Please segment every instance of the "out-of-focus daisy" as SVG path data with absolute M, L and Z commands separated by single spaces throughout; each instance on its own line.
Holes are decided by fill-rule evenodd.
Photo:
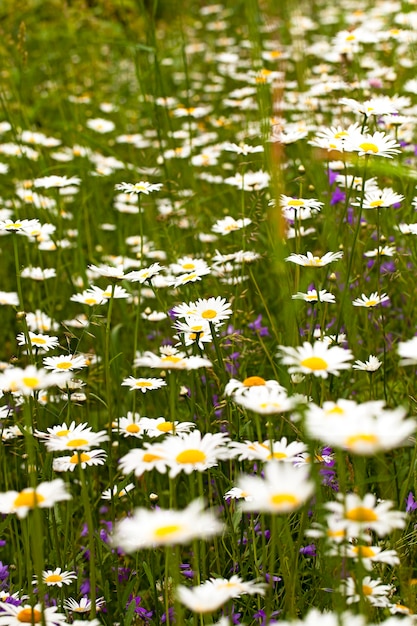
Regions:
M 74 471 L 79 464 L 83 470 L 88 466 L 92 466 L 103 465 L 106 461 L 107 455 L 105 451 L 101 449 L 95 449 L 88 452 L 81 452 L 83 451 L 76 452 L 71 456 L 58 457 L 53 460 L 53 464 L 52 466 L 54 471 L 59 472 Z
M 30 343 L 32 348 L 39 351 L 46 352 L 58 346 L 59 345 L 59 341 L 58 337 L 51 336 L 44 334 L 40 334 L 29 331 L 28 336 Z M 27 339 L 24 333 L 20 333 L 17 338 L 18 345 L 22 346 L 27 345 Z
M 176 589 L 176 593 L 178 600 L 193 612 L 202 614 L 212 612 L 218 609 L 230 599 L 230 596 L 227 589 L 216 589 L 212 581 L 209 580 L 196 587 L 187 587 L 183 585 L 178 585 Z
M 224 499 L 227 500 L 233 499 L 238 500 L 242 499 L 247 500 L 251 500 L 252 496 L 238 487 L 233 487 L 224 494 Z
M 252 497 L 242 502 L 241 506 L 244 511 L 276 513 L 287 513 L 298 509 L 313 495 L 314 486 L 308 477 L 308 470 L 303 467 L 296 468 L 290 464 L 269 461 L 264 468 L 265 477 L 263 478 L 257 476 L 243 475 L 238 479 L 237 486 Z
M 128 386 L 131 391 L 135 390 L 139 390 L 143 393 L 150 391 L 159 389 L 163 387 L 167 384 L 162 378 L 137 378 L 130 376 L 122 381 L 122 386 Z
M 381 367 L 382 363 L 376 356 L 370 355 L 367 361 L 363 362 L 359 360 L 355 361 L 352 367 L 354 369 L 369 372 L 367 373 L 372 373 L 376 371 Z
M 110 120 L 105 119 L 101 118 L 93 118 L 87 120 L 86 125 L 89 129 L 102 134 L 112 132 L 115 128 L 115 123 Z
M 166 473 L 168 463 L 166 447 L 162 444 L 155 444 L 145 443 L 143 448 L 136 448 L 132 449 L 120 459 L 119 464 L 122 473 L 127 474 L 134 473 L 136 477 L 140 477 L 143 473 L 155 469 L 160 473 Z
M 0 513 L 5 514 L 9 514 L 16 513 L 19 518 L 23 518 L 27 516 L 28 512 L 35 507 L 44 508 L 51 508 L 58 502 L 71 499 L 71 495 L 67 492 L 67 486 L 62 479 L 56 479 L 52 481 L 40 483 L 35 489 L 31 488 L 26 488 L 19 492 L 15 491 L 9 491 L 0 494 Z
M 218 578 L 210 578 L 210 580 L 214 586 L 217 593 L 217 590 L 221 592 L 224 590 L 228 592 L 230 598 L 236 598 L 246 594 L 252 595 L 256 594 L 265 595 L 266 587 L 267 587 L 266 583 L 251 580 L 245 581 L 238 575 L 233 575 L 230 579 Z
M 382 584 L 381 578 L 373 579 L 369 576 L 365 576 L 360 583 L 349 577 L 342 582 L 340 590 L 346 597 L 346 601 L 349 605 L 360 601 L 361 597 L 365 597 L 374 607 L 388 607 L 390 604 L 389 596 L 394 592 L 394 586 Z
M 288 256 L 285 260 L 302 266 L 309 267 L 322 267 L 343 257 L 343 252 L 330 252 L 326 253 L 321 257 L 313 255 L 311 252 L 307 252 L 306 255 L 294 253 Z
M 19 306 L 19 300 L 17 292 L 8 292 L 0 291 L 0 305 L 4 305 Z
M 62 625 L 66 624 L 66 617 L 63 613 L 58 613 L 58 609 L 56 606 L 48 607 L 44 607 L 40 604 L 36 604 L 32 606 L 28 604 L 20 604 L 16 606 L 9 602 L 0 602 L 0 626 L 21 626 L 22 623 L 35 624 L 45 624 L 48 626 Z
M 230 234 L 231 232 L 242 229 L 252 223 L 249 218 L 238 219 L 236 220 L 230 216 L 226 216 L 226 217 L 217 221 L 212 227 L 212 232 L 217 233 L 224 235 Z
M 36 391 L 41 389 L 45 389 L 52 386 L 62 385 L 69 381 L 72 375 L 68 372 L 59 373 L 53 372 L 48 372 L 44 369 L 38 369 L 34 366 L 29 365 L 24 369 L 15 367 L 11 367 L 0 373 L 0 391 L 19 392 L 26 396 L 31 395 Z
M 395 247 L 394 246 L 390 246 L 384 245 L 386 246 L 380 246 L 374 250 L 365 252 L 364 255 L 366 257 L 371 258 L 375 257 L 380 256 L 380 257 L 385 256 L 391 257 L 395 255 L 396 251 Z
M 44 177 L 35 179 L 33 182 L 34 187 L 39 188 L 60 188 L 75 185 L 79 185 L 81 181 L 80 177 L 72 176 L 72 177 L 52 175 Z
M 335 296 L 325 290 L 319 290 L 319 293 L 316 289 L 311 289 L 305 293 L 301 292 L 297 292 L 297 294 L 292 295 L 292 299 L 304 300 L 306 302 L 313 304 L 320 302 L 335 303 Z
M 306 451 L 306 446 L 304 443 L 295 441 L 288 443 L 285 436 L 280 441 L 271 441 L 267 440 L 262 442 L 254 442 L 247 440 L 243 443 L 233 441 L 229 443 L 228 447 L 232 457 L 237 458 L 241 461 L 244 460 L 255 460 L 268 461 L 272 460 L 289 462 L 293 462 L 294 458 Z
M 351 110 L 357 113 L 360 113 L 366 116 L 377 116 L 386 115 L 399 112 L 397 108 L 398 105 L 388 96 L 379 95 L 371 98 L 363 102 L 360 102 L 352 98 L 341 98 L 339 102 L 347 107 Z
M 194 539 L 200 539 L 205 540 L 222 532 L 223 526 L 211 510 L 205 510 L 203 501 L 199 499 L 193 501 L 182 510 L 164 509 L 147 510 L 143 508 L 136 509 L 132 516 L 117 523 L 112 539 L 112 544 L 129 553 L 145 548 L 153 548 L 157 546 L 182 544 L 189 543 Z
M 84 368 L 88 366 L 87 360 L 84 356 L 78 355 L 68 354 L 70 355 L 65 355 L 50 357 L 45 357 L 43 360 L 44 367 L 55 372 L 70 371 Z
M 41 223 L 36 219 L 27 219 L 15 220 L 9 219 L 11 220 L 0 220 L 0 232 L 7 233 L 16 233 L 28 236 L 33 236 L 40 232 L 41 227 Z
M 381 304 L 385 302 L 389 301 L 389 297 L 386 293 L 379 294 L 376 292 L 372 292 L 369 297 L 364 294 L 359 298 L 357 298 L 351 303 L 355 306 L 359 307 L 372 308 Z
M 284 365 L 289 365 L 288 370 L 290 374 L 294 373 L 311 374 L 318 377 L 327 378 L 329 374 L 339 375 L 340 370 L 349 369 L 351 366 L 349 362 L 353 359 L 353 355 L 349 349 L 345 349 L 338 346 L 329 347 L 328 343 L 321 341 L 316 341 L 313 345 L 305 341 L 302 346 L 296 348 L 283 346 L 279 346 L 280 353 L 278 355 Z
M 266 386 L 259 386 L 248 389 L 247 393 L 235 394 L 232 397 L 235 402 L 249 410 L 264 415 L 282 413 L 292 410 L 295 405 L 294 399 L 286 394 L 286 390 L 277 388 L 269 388 Z
M 134 361 L 134 367 L 149 367 L 155 369 L 160 369 L 169 370 L 174 369 L 187 370 L 198 369 L 204 367 L 212 367 L 212 362 L 203 357 L 195 356 L 188 356 L 183 352 L 179 351 L 178 348 L 169 346 L 162 346 L 160 349 L 160 356 L 148 351 L 142 353 L 138 352 Z
M 228 452 L 226 445 L 229 438 L 223 433 L 207 433 L 203 436 L 200 431 L 196 430 L 193 432 L 169 437 L 164 440 L 164 446 L 167 462 L 170 466 L 169 477 L 172 478 L 181 472 L 189 474 L 194 471 L 198 471 L 202 472 L 209 468 L 217 465 L 219 459 L 227 457 Z
M 28 267 L 25 267 L 21 272 L 21 278 L 29 278 L 33 280 L 42 281 L 52 278 L 56 277 L 56 272 L 55 268 Z
M 122 280 L 124 277 L 125 266 L 123 264 L 113 265 L 108 265 L 102 264 L 98 266 L 93 264 L 89 266 L 89 270 L 94 274 L 98 276 L 102 276 L 116 280 Z
M 46 570 L 42 572 L 42 578 L 44 583 L 48 586 L 56 586 L 61 587 L 64 585 L 69 585 L 73 581 L 77 579 L 77 574 L 73 571 L 64 571 L 59 567 L 54 570 Z M 37 586 L 37 577 L 35 576 L 33 580 L 33 584 Z
M 398 343 L 397 351 L 399 356 L 401 357 L 400 365 L 413 365 L 417 364 L 417 336 L 412 338 L 412 339 Z
M 392 502 L 388 500 L 377 501 L 375 494 L 368 493 L 362 498 L 358 495 L 353 493 L 349 493 L 344 496 L 340 494 L 337 501 L 327 502 L 325 506 L 330 512 L 329 516 L 343 524 L 349 537 L 360 537 L 368 530 L 374 531 L 379 536 L 384 536 L 396 529 L 404 528 L 406 514 L 400 511 L 392 510 Z
M 373 563 L 384 563 L 391 566 L 398 565 L 400 562 L 398 554 L 395 550 L 385 550 L 379 546 L 367 545 L 347 545 L 343 553 L 346 557 L 358 560 L 360 560 L 362 565 L 369 571 L 373 569 Z
M 148 267 L 142 269 L 129 272 L 125 275 L 125 279 L 131 282 L 138 282 L 142 284 L 146 282 L 151 282 L 152 278 L 157 275 L 162 271 L 163 267 L 157 262 L 152 264 Z
M 183 256 L 178 259 L 175 263 L 171 263 L 169 266 L 170 271 L 175 274 L 190 273 L 196 272 L 195 273 L 204 275 L 209 268 L 208 264 L 204 259 L 191 257 L 192 256 Z
M 124 182 L 115 186 L 116 189 L 129 194 L 143 194 L 148 195 L 154 191 L 158 191 L 162 188 L 163 184 L 161 183 L 150 183 L 146 181 L 141 181 L 136 183 L 126 183 Z
M 184 284 L 192 282 L 200 281 L 203 276 L 208 274 L 212 271 L 208 266 L 207 268 L 182 274 L 171 280 L 169 284 L 175 287 L 179 287 Z

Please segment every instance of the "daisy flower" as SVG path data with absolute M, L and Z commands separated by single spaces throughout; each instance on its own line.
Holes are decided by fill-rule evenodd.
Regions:
M 45 444 L 49 452 L 50 451 L 79 450 L 88 451 L 93 447 L 98 445 L 105 441 L 109 438 L 105 430 L 94 432 L 85 422 L 73 428 L 69 428 L 67 433 L 64 429 L 49 434 L 45 440 Z
M 162 387 L 166 386 L 167 383 L 161 378 L 137 378 L 130 376 L 122 381 L 121 385 L 129 387 L 130 391 L 136 390 L 140 390 L 142 393 L 146 393 L 148 391 L 160 389 Z
M 360 307 L 371 308 L 383 303 L 389 301 L 389 297 L 386 293 L 379 294 L 376 292 L 372 292 L 369 297 L 364 294 L 359 298 L 356 299 L 351 303 L 355 306 Z
M 24 369 L 13 367 L 8 368 L 0 374 L 0 391 L 19 392 L 26 396 L 31 395 L 36 391 L 53 386 L 65 384 L 70 380 L 71 376 L 69 372 L 60 373 L 52 372 L 48 372 L 44 369 L 38 369 L 34 366 L 28 366 Z
M 192 282 L 200 281 L 203 275 L 210 274 L 211 271 L 209 267 L 205 269 L 200 269 L 200 270 L 182 274 L 171 280 L 169 283 L 171 286 L 176 287 Z
M 125 279 L 131 282 L 138 282 L 143 285 L 146 281 L 150 282 L 152 278 L 160 273 L 163 268 L 158 262 L 152 264 L 148 267 L 142 269 L 129 272 L 125 275 Z
M 21 272 L 21 278 L 29 278 L 33 280 L 42 281 L 52 278 L 56 277 L 56 268 L 28 267 L 25 267 Z
M 35 489 L 31 488 L 26 488 L 19 492 L 15 491 L 9 491 L 0 494 L 0 513 L 5 514 L 16 513 L 19 518 L 27 517 L 28 511 L 36 507 L 43 508 L 52 508 L 57 502 L 71 499 L 71 495 L 67 492 L 67 486 L 62 479 L 56 479 L 50 482 L 42 482 Z
M 36 350 L 46 352 L 53 349 L 59 345 L 59 341 L 58 337 L 46 335 L 47 334 L 40 334 L 29 331 L 28 336 L 31 347 Z M 17 337 L 17 341 L 20 346 L 28 345 L 26 337 L 24 333 L 20 333 Z
M 0 291 L 0 305 L 4 305 L 19 306 L 19 300 L 17 292 L 8 292 Z
M 361 206 L 365 209 L 382 208 L 389 208 L 396 204 L 400 203 L 404 200 L 404 196 L 395 192 L 390 188 L 385 188 L 381 190 L 377 189 L 365 192 L 364 199 L 358 198 L 356 202 L 352 202 L 352 206 Z
M 141 181 L 136 183 L 128 183 L 124 182 L 115 186 L 115 189 L 129 194 L 143 194 L 148 195 L 154 191 L 158 191 L 162 188 L 163 184 L 161 183 L 150 183 L 145 181 Z
M 210 582 L 214 585 L 216 592 L 226 590 L 228 593 L 230 598 L 237 598 L 244 594 L 254 595 L 255 594 L 265 595 L 266 587 L 267 587 L 266 583 L 254 581 L 244 581 L 239 575 L 233 575 L 230 579 L 218 578 L 210 578 Z
M 307 252 L 306 255 L 294 253 L 288 256 L 285 260 L 302 266 L 309 267 L 322 267 L 343 257 L 343 252 L 331 252 L 325 253 L 322 257 L 314 256 L 311 252 Z
M 196 430 L 194 432 L 166 438 L 163 445 L 166 452 L 166 456 L 167 462 L 170 468 L 169 477 L 173 478 L 182 471 L 189 474 L 194 471 L 198 471 L 202 472 L 209 468 L 217 465 L 220 458 L 227 458 L 228 453 L 226 445 L 229 438 L 223 433 L 207 433 L 203 436 L 200 431 Z
M 294 458 L 303 453 L 307 450 L 305 443 L 295 441 L 288 443 L 285 436 L 279 441 L 273 441 L 267 440 L 263 442 L 254 442 L 247 440 L 243 443 L 233 441 L 229 443 L 228 447 L 232 457 L 241 460 L 255 460 L 268 461 L 272 460 L 293 462 Z
M 406 514 L 400 511 L 392 510 L 392 502 L 387 500 L 377 501 L 376 496 L 370 493 L 366 494 L 363 498 L 354 493 L 349 493 L 344 496 L 341 494 L 338 495 L 338 500 L 326 503 L 325 506 L 330 512 L 329 517 L 339 522 L 346 530 L 347 535 L 351 537 L 361 537 L 367 530 L 374 531 L 379 537 L 384 536 L 396 529 L 400 529 L 405 527 L 405 522 Z
M 302 346 L 295 348 L 291 347 L 279 346 L 280 354 L 276 355 L 281 358 L 283 365 L 289 365 L 288 370 L 290 374 L 294 373 L 311 374 L 318 377 L 327 378 L 329 374 L 339 375 L 340 370 L 347 369 L 351 367 L 348 361 L 352 360 L 353 356 L 350 350 L 335 346 L 330 347 L 326 342 L 320 341 L 316 341 L 313 345 L 305 341 Z
M 282 391 L 286 390 L 274 379 L 266 380 L 260 376 L 254 375 L 246 378 L 242 381 L 232 378 L 226 385 L 224 392 L 225 395 L 233 397 L 248 393 L 251 388 L 264 388 L 268 390 Z
M 203 275 L 209 267 L 206 261 L 202 259 L 198 258 L 194 258 L 189 256 L 185 256 L 178 259 L 176 263 L 171 263 L 169 266 L 170 271 L 175 274 L 190 273 L 194 272 L 198 274 L 202 273 Z
M 108 265 L 102 264 L 98 266 L 93 264 L 88 266 L 90 271 L 98 276 L 102 276 L 108 278 L 120 280 L 124 279 L 124 271 L 125 267 L 124 264 L 112 265 Z
M 257 387 L 252 387 L 245 393 L 239 395 L 235 394 L 232 396 L 233 401 L 251 411 L 264 415 L 281 413 L 289 411 L 293 409 L 295 404 L 294 399 L 288 396 L 286 390 L 274 388 L 271 389 L 265 386 L 259 386 Z
M 283 513 L 288 513 L 298 509 L 313 495 L 314 485 L 308 478 L 308 469 L 302 467 L 296 468 L 290 464 L 270 461 L 265 466 L 264 471 L 265 477 L 242 475 L 238 480 L 237 486 L 252 497 L 241 503 L 242 510 L 250 512 Z
M 381 367 L 382 363 L 376 356 L 370 355 L 367 361 L 363 362 L 359 360 L 355 361 L 353 365 L 352 364 L 352 369 L 354 369 L 369 372 L 367 373 L 372 373 L 376 371 Z
M 236 220 L 232 216 L 227 216 L 224 218 L 219 220 L 212 226 L 211 231 L 218 234 L 227 235 L 234 231 L 239 230 L 251 224 L 252 222 L 249 218 L 245 218 Z
M 189 346 L 195 344 L 201 349 L 203 349 L 205 343 L 209 343 L 213 341 L 212 330 L 208 321 L 197 319 L 193 316 L 188 318 L 185 322 L 177 321 L 175 322 L 173 327 L 179 334 L 184 345 Z
M 138 438 L 142 438 L 146 431 L 148 421 L 148 417 L 142 417 L 137 413 L 128 412 L 127 416 L 118 418 L 112 425 L 113 426 L 112 431 L 117 433 L 122 434 L 126 437 L 132 436 Z
M 302 209 L 307 209 L 314 212 L 319 212 L 324 204 L 315 199 L 297 198 L 290 197 L 283 194 L 280 197 L 280 205 L 282 209 L 289 210 L 293 211 L 293 217 L 298 217 L 298 211 Z
M 199 499 L 193 501 L 182 510 L 166 509 L 159 509 L 149 510 L 142 508 L 136 509 L 132 516 L 121 521 L 116 524 L 112 540 L 112 545 L 120 548 L 125 552 L 129 553 L 146 548 L 154 548 L 158 546 L 187 544 L 196 539 L 206 540 L 212 536 L 220 534 L 224 527 L 211 510 L 205 510 L 203 501 Z
M 39 188 L 60 188 L 75 185 L 79 185 L 81 182 L 81 178 L 74 176 L 70 177 L 64 176 L 51 175 L 44 177 L 35 179 L 33 182 L 34 187 Z
M 95 449 L 88 452 L 76 452 L 71 456 L 66 456 L 55 458 L 53 461 L 52 467 L 54 471 L 59 472 L 74 471 L 79 464 L 83 470 L 88 466 L 92 466 L 103 465 L 106 461 L 107 455 L 105 451 L 101 449 Z
M 55 372 L 69 371 L 81 369 L 88 366 L 87 360 L 84 356 L 78 355 L 68 354 L 70 355 L 65 355 L 50 357 L 45 357 L 43 360 L 44 367 Z
M 161 444 L 155 444 L 145 443 L 143 448 L 135 448 L 131 450 L 119 460 L 119 466 L 123 474 L 134 473 L 136 477 L 140 477 L 143 473 L 155 469 L 160 473 L 165 473 L 168 465 L 167 452 L 166 448 Z
M 394 588 L 392 585 L 383 585 L 381 579 L 373 579 L 369 576 L 365 576 L 360 583 L 360 587 L 358 590 L 358 582 L 349 577 L 341 583 L 340 591 L 346 596 L 346 601 L 349 605 L 360 601 L 362 595 L 364 597 L 375 607 L 387 607 L 391 605 L 388 596 L 393 594 Z
M 63 605 L 66 610 L 75 613 L 82 613 L 80 614 L 89 613 L 91 610 L 92 604 L 90 599 L 86 597 L 83 597 L 78 601 L 73 598 L 68 598 L 64 599 Z M 100 597 L 96 599 L 95 604 L 97 610 L 101 609 L 105 603 L 104 597 Z M 91 624 L 88 621 L 87 624 Z
M 169 370 L 173 369 L 186 370 L 198 369 L 204 367 L 212 367 L 212 362 L 205 358 L 197 356 L 188 356 L 174 347 L 168 346 L 160 348 L 161 356 L 157 355 L 149 351 L 145 351 L 144 353 L 137 352 L 134 362 L 134 367 L 149 367 L 155 369 L 160 369 Z
M 234 499 L 238 500 L 241 499 L 250 500 L 253 498 L 248 493 L 237 487 L 233 487 L 224 494 L 224 498 L 225 500 Z
M 21 626 L 22 623 L 35 624 L 46 624 L 46 626 L 52 626 L 66 624 L 66 615 L 57 612 L 58 608 L 54 606 L 50 607 L 44 607 L 40 604 L 36 604 L 32 606 L 28 604 L 20 605 L 16 606 L 8 602 L 0 602 L 0 626 Z
M 166 434 L 187 434 L 196 427 L 195 423 L 191 422 L 168 421 L 163 416 L 158 418 L 147 418 L 146 429 L 146 433 L 148 437 L 157 437 Z
M 373 563 L 383 563 L 392 566 L 398 565 L 400 562 L 398 554 L 395 550 L 383 550 L 380 546 L 366 545 L 347 545 L 343 553 L 346 557 L 359 560 L 366 570 L 371 571 L 373 567 Z
M 44 583 L 48 586 L 56 586 L 62 588 L 63 585 L 69 585 L 72 581 L 77 579 L 77 574 L 73 571 L 64 571 L 59 567 L 54 570 L 46 570 L 42 572 L 42 578 Z M 37 585 L 37 577 L 35 576 L 33 580 L 33 585 Z
M 211 297 L 207 299 L 199 299 L 195 302 L 191 302 L 187 304 L 184 303 L 173 308 L 172 312 L 178 317 L 188 318 L 193 316 L 203 321 L 217 325 L 222 323 L 231 317 L 232 312 L 230 303 L 224 298 L 219 296 L 217 297 Z
M 102 134 L 106 133 L 111 132 L 115 129 L 115 124 L 111 121 L 106 119 L 100 118 L 95 118 L 91 119 L 87 119 L 86 126 L 90 129 L 94 131 Z
M 364 255 L 366 257 L 371 258 L 375 257 L 380 256 L 380 257 L 385 256 L 391 257 L 395 255 L 396 251 L 395 247 L 393 246 L 379 246 L 379 247 L 371 251 L 365 252 Z
M 41 223 L 36 219 L 29 219 L 15 220 L 9 219 L 11 220 L 0 220 L 0 232 L 11 233 L 15 233 L 22 234 L 28 236 L 34 236 L 34 233 L 38 233 L 41 228 Z
M 366 134 L 347 139 L 345 146 L 347 150 L 357 152 L 359 156 L 369 155 L 391 158 L 395 155 L 400 153 L 400 144 L 393 138 L 380 131 L 377 131 L 372 134 Z
M 292 295 L 292 299 L 304 300 L 304 301 L 309 303 L 314 304 L 318 302 L 335 303 L 336 301 L 334 295 L 330 293 L 325 290 L 319 290 L 319 293 L 316 289 L 311 289 L 305 293 L 301 292 L 297 292 L 297 294 Z

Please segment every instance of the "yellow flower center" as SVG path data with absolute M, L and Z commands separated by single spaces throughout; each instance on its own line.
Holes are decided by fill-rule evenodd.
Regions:
M 174 424 L 170 422 L 163 422 L 159 424 L 158 424 L 156 428 L 160 431 L 163 432 L 170 432 L 174 430 Z
M 212 319 L 216 317 L 217 316 L 217 312 L 216 311 L 211 309 L 206 309 L 201 315 L 203 319 Z
M 336 405 L 331 409 L 326 411 L 326 414 L 329 415 L 336 414 L 343 415 L 345 412 L 340 406 Z
M 155 529 L 154 534 L 157 538 L 164 538 L 176 533 L 181 529 L 181 526 L 177 524 L 170 524 L 172 525 L 160 526 L 161 527 Z
M 300 364 L 301 366 L 314 371 L 327 370 L 329 364 L 325 360 L 320 357 L 314 356 L 302 360 Z
M 20 610 L 16 617 L 17 617 L 18 621 L 24 623 L 40 623 L 42 616 L 41 612 L 34 608 L 25 608 Z
M 69 430 L 62 430 L 55 433 L 56 436 L 61 437 L 67 436 L 70 432 Z
M 132 423 L 134 424 L 130 424 L 126 427 L 126 431 L 130 433 L 136 433 L 140 432 L 140 427 L 136 424 Z
M 32 337 L 30 340 L 32 344 L 39 345 L 43 345 L 47 343 L 45 339 L 41 337 Z
M 366 307 L 372 307 L 377 305 L 378 303 L 378 301 L 374 299 L 375 300 L 368 300 L 365 304 Z
M 176 461 L 181 464 L 192 464 L 201 463 L 205 461 L 207 457 L 203 451 L 196 449 L 188 449 L 190 450 L 185 450 L 179 453 L 176 458 Z
M 66 447 L 71 448 L 78 448 L 88 444 L 89 443 L 88 440 L 80 438 L 76 439 L 73 439 L 69 441 L 66 443 Z
M 70 462 L 71 464 L 75 464 L 87 462 L 91 459 L 91 456 L 85 453 L 81 453 L 81 454 L 76 453 L 70 458 Z
M 256 376 L 250 376 L 252 377 L 245 378 L 242 384 L 246 387 L 261 386 L 265 385 L 266 381 L 262 377 Z
M 292 507 L 296 507 L 299 503 L 298 498 L 292 494 L 286 493 L 280 493 L 278 494 L 274 494 L 270 497 L 270 501 L 272 505 L 279 508 L 291 506 Z
M 377 208 L 383 206 L 383 202 L 382 199 L 378 199 L 378 200 L 371 201 L 369 204 L 369 206 L 373 208 Z
M 61 575 L 57 574 L 52 574 L 45 577 L 44 581 L 47 583 L 55 583 L 62 582 L 63 578 Z
M 328 529 L 326 532 L 327 537 L 332 538 L 345 537 L 346 533 L 347 532 L 343 529 L 335 530 Z
M 303 201 L 299 199 L 292 199 L 288 201 L 288 206 L 295 207 L 299 207 L 304 205 L 304 201 Z
M 378 147 L 376 144 L 369 142 L 364 142 L 359 145 L 359 148 L 364 152 L 371 152 L 375 154 L 377 154 L 379 151 Z
M 21 491 L 15 499 L 12 505 L 16 508 L 23 507 L 33 508 L 46 500 L 43 496 L 37 493 L 33 490 L 28 490 L 26 491 Z
M 342 131 L 335 133 L 334 138 L 336 139 L 340 139 L 347 136 L 348 135 L 347 131 Z
M 346 512 L 346 518 L 349 520 L 359 522 L 361 523 L 377 521 L 378 517 L 374 510 L 369 508 L 359 506 Z
M 367 596 L 372 595 L 373 591 L 372 587 L 368 585 L 362 585 L 362 590 L 364 595 Z
M 182 282 L 192 281 L 191 280 L 198 277 L 196 273 L 192 273 L 183 277 Z
M 372 557 L 376 555 L 376 553 L 371 547 L 365 546 L 354 546 L 352 549 L 355 554 L 363 558 L 368 558 Z
M 142 461 L 145 463 L 150 463 L 154 461 L 162 460 L 163 457 L 150 453 L 145 453 L 142 458 Z
M 23 377 L 22 381 L 25 386 L 29 388 L 34 389 L 38 386 L 40 382 L 39 378 L 35 377 Z
M 346 439 L 346 447 L 353 447 L 357 444 L 363 443 L 372 445 L 378 443 L 378 438 L 376 435 L 363 433 L 363 434 L 352 435 Z
M 136 387 L 152 387 L 152 383 L 149 381 L 136 381 L 135 384 Z
M 58 363 L 57 362 L 56 366 L 59 370 L 60 369 L 66 370 L 71 368 L 72 364 L 72 362 L 70 361 L 66 361 Z
M 98 300 L 95 298 L 89 297 L 84 300 L 85 304 L 92 306 L 93 305 L 97 304 Z
M 275 459 L 280 460 L 286 458 L 287 458 L 288 455 L 282 452 L 275 452 L 269 455 L 268 454 L 267 460 Z
M 160 359 L 164 362 L 178 363 L 178 362 L 182 361 L 182 358 L 180 357 L 175 356 L 171 355 L 167 355 L 169 356 L 165 356 Z

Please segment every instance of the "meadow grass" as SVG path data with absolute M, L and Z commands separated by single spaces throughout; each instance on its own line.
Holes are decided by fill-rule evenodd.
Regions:
M 202 624 L 413 624 L 417 613 L 415 516 L 416 464 L 416 180 L 415 136 L 417 83 L 414 78 L 417 15 L 412 0 L 339 3 L 241 0 L 220 3 L 190 2 L 15 0 L 0 7 L 1 97 L 0 135 L 1 351 L 0 626 L 28 624 Z

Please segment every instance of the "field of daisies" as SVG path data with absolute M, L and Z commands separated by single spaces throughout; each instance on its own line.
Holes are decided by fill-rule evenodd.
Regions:
M 269 626 L 361 626 L 377 624 L 409 626 L 417 622 L 417 286 L 417 2 L 413 0 L 299 0 L 227 0 L 222 4 L 192 0 L 181 3 L 134 0 L 7 0 L 0 8 L 1 79 L 0 84 L 0 469 L 0 626 L 114 626 Z

